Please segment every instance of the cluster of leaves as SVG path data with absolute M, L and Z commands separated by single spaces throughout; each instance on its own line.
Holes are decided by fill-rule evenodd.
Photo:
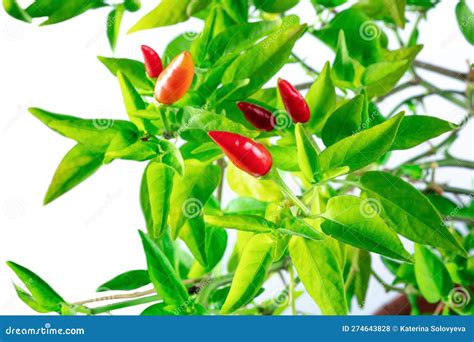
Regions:
M 124 58 L 98 57 L 118 80 L 129 120 L 84 119 L 33 108 L 29 111 L 52 130 L 77 142 L 60 163 L 45 197 L 45 203 L 50 203 L 89 177 L 102 166 L 118 159 L 147 162 L 141 185 L 140 200 L 146 223 L 146 233 L 139 231 L 147 262 L 146 270 L 127 271 L 100 286 L 97 291 L 131 291 L 152 283 L 156 294 L 97 308 L 67 302 L 39 277 L 27 269 L 14 263 L 8 263 L 31 293 L 17 287 L 18 296 L 35 311 L 45 312 L 98 314 L 133 305 L 151 303 L 143 315 L 228 314 L 279 314 L 289 306 L 296 312 L 294 301 L 301 294 L 295 288 L 299 281 L 324 314 L 348 314 L 353 298 L 363 307 L 371 276 L 379 278 L 370 267 L 373 253 L 381 255 L 386 266 L 395 276 L 394 284 L 386 287 L 435 303 L 444 303 L 445 313 L 472 314 L 473 306 L 469 299 L 474 276 L 472 226 L 472 208 L 431 190 L 435 183 L 421 190 L 410 182 L 425 183 L 429 173 L 422 164 L 411 163 L 389 170 L 385 167 L 392 151 L 409 149 L 447 132 L 450 137 L 438 147 L 445 148 L 455 139 L 460 128 L 449 122 L 427 115 L 383 115 L 375 103 L 391 92 L 405 74 L 415 74 L 413 62 L 423 46 L 417 44 L 418 28 L 416 24 L 407 43 L 394 50 L 388 49 L 388 36 L 383 29 L 398 31 L 404 28 L 407 12 L 422 19 L 438 2 L 427 0 L 364 0 L 349 6 L 345 0 L 312 0 L 321 27 L 309 27 L 285 12 L 298 5 L 298 0 L 249 1 L 245 0 L 163 0 L 128 31 L 132 32 L 176 24 L 192 17 L 204 20 L 204 29 L 191 40 L 188 33 L 177 36 L 163 52 L 164 65 L 182 51 L 190 51 L 198 69 L 191 89 L 183 99 L 170 106 L 161 106 L 152 101 L 154 83 L 146 76 L 143 62 Z M 286 114 L 276 88 L 263 88 L 287 63 L 300 63 L 312 76 L 316 72 L 291 52 L 303 34 L 312 35 L 334 50 L 334 61 L 326 63 L 307 91 L 306 98 L 312 118 L 306 125 L 294 125 Z M 301 191 L 300 198 L 307 211 L 301 210 L 285 197 L 276 179 L 255 178 L 226 163 L 222 152 L 206 134 L 213 130 L 233 132 L 256 139 L 267 147 L 273 156 L 274 167 L 296 181 Z M 103 0 L 55 2 L 37 0 L 24 10 L 14 0 L 3 0 L 7 13 L 24 21 L 47 16 L 46 24 L 58 23 L 90 10 L 108 6 Z M 271 132 L 260 132 L 247 123 L 234 104 L 243 100 L 264 106 L 278 115 L 278 129 Z M 273 273 L 288 272 L 289 282 L 275 298 L 257 304 L 254 299 L 262 293 L 265 282 Z M 112 49 L 116 45 L 121 17 L 125 10 L 134 11 L 141 7 L 138 0 L 116 5 L 108 17 L 113 27 L 108 31 Z M 470 11 L 461 0 L 456 10 L 463 34 L 472 43 L 472 22 L 461 19 Z M 221 266 L 227 243 L 227 229 L 237 230 L 237 239 L 225 271 Z M 237 196 L 224 208 L 221 202 L 224 182 Z M 461 287 L 468 299 L 462 306 L 453 301 L 453 289 Z M 415 243 L 414 256 L 405 249 L 400 236 Z M 461 230 L 452 223 L 460 216 L 468 223 Z M 315 136 L 325 145 L 324 150 L 316 145 Z

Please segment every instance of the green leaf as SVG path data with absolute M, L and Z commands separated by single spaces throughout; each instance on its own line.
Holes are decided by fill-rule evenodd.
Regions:
M 187 20 L 196 9 L 195 4 L 189 9 L 192 9 L 191 13 L 187 10 L 191 2 L 190 0 L 162 0 L 159 5 L 139 20 L 127 33 L 132 33 L 153 28 L 173 25 Z
M 268 221 L 263 218 L 259 216 L 253 215 L 227 215 L 219 216 L 205 215 L 205 221 L 210 224 L 219 227 L 224 228 L 235 229 L 245 231 L 250 231 L 260 233 L 265 233 L 274 231 L 276 227 L 272 222 Z
M 256 199 L 244 197 L 238 197 L 231 200 L 228 204 L 224 211 L 227 214 L 255 215 L 263 216 L 268 205 L 268 203 L 256 200 Z
M 13 284 L 16 292 L 21 301 L 22 301 L 32 309 L 37 312 L 42 313 L 48 313 L 52 311 L 48 309 L 41 306 L 29 293 L 25 291 L 21 288 L 14 284 Z
M 160 140 L 159 144 L 161 152 L 160 158 L 162 163 L 172 168 L 175 172 L 181 176 L 185 175 L 184 174 L 184 161 L 180 151 L 176 146 L 176 145 L 167 140 Z
M 374 171 L 365 173 L 360 179 L 361 188 L 366 192 L 369 197 L 377 201 L 383 209 L 382 216 L 390 225 L 395 230 L 400 234 L 413 241 L 438 247 L 464 255 L 466 253 L 461 245 L 453 235 L 449 232 L 435 208 L 426 197 L 411 185 L 405 182 L 399 178 L 383 172 Z
M 135 60 L 123 58 L 111 58 L 100 56 L 98 58 L 108 69 L 112 74 L 117 76 L 119 71 L 123 73 L 130 81 L 136 89 L 137 89 L 142 93 L 149 94 L 153 94 L 154 86 L 151 80 L 147 77 L 144 64 L 141 62 Z
M 347 88 L 354 89 L 360 87 L 361 83 L 361 79 L 364 68 L 355 60 L 351 58 L 348 50 L 344 32 L 342 29 L 339 34 L 335 58 L 333 64 L 333 74 L 335 81 L 335 83 L 343 88 Z
M 241 52 L 253 46 L 255 42 L 268 34 L 279 26 L 280 22 L 275 20 L 276 21 L 262 21 L 235 25 L 231 26 L 213 38 L 208 49 L 208 58 L 211 63 L 219 63 L 218 60 L 223 59 L 227 60 L 229 58 L 237 55 Z
M 240 89 L 228 100 L 241 100 L 251 95 L 257 91 L 275 75 L 287 61 L 290 55 L 294 45 L 306 29 L 306 25 L 298 25 L 298 17 L 294 16 L 290 16 L 285 18 L 280 28 L 265 39 L 244 52 L 235 59 L 226 70 L 221 81 L 224 85 L 239 80 L 250 79 L 250 83 L 245 87 Z
M 212 227 L 206 227 L 206 237 L 205 246 L 207 261 L 207 271 L 210 271 L 220 262 L 224 255 L 227 244 L 227 232 L 222 229 L 216 229 Z
M 104 154 L 99 152 L 93 152 L 91 151 L 83 145 L 77 143 L 65 156 L 56 170 L 48 189 L 43 202 L 45 205 L 53 201 L 73 188 L 89 177 L 99 169 L 103 162 Z
M 449 293 L 453 286 L 450 276 L 443 263 L 432 251 L 426 247 L 415 243 L 415 275 L 419 290 L 425 299 L 430 303 L 435 303 L 442 299 L 446 300 Z
M 158 148 L 156 143 L 151 141 L 143 141 L 141 139 L 135 142 L 130 141 L 127 144 L 127 140 L 123 141 L 124 146 L 122 149 L 121 145 L 118 149 L 110 149 L 105 153 L 104 164 L 107 164 L 116 159 L 130 160 L 139 161 L 144 161 L 149 160 L 155 157 L 158 152 Z
M 11 16 L 19 20 L 29 23 L 31 23 L 32 19 L 28 12 L 23 9 L 23 8 L 19 6 L 16 0 L 3 0 L 3 6 L 6 12 Z
M 291 239 L 289 245 L 289 251 L 291 259 L 306 290 L 319 307 L 321 311 L 324 315 L 345 315 L 348 313 L 341 262 L 337 253 L 338 246 L 335 240 L 328 238 L 324 240 L 316 241 L 294 236 Z
M 189 32 L 180 35 L 173 39 L 167 46 L 162 56 L 162 61 L 165 66 L 169 64 L 174 57 L 185 51 L 189 51 L 192 43 L 192 40 Z
M 98 287 L 96 291 L 98 292 L 109 291 L 128 291 L 137 289 L 146 285 L 150 284 L 151 281 L 147 270 L 132 270 L 120 274 L 108 281 Z
M 61 306 L 65 303 L 64 299 L 41 278 L 33 272 L 22 266 L 11 261 L 8 261 L 7 264 L 24 284 L 31 294 L 31 297 L 26 297 L 27 293 L 25 291 L 17 292 L 22 299 L 29 299 L 25 302 L 31 303 L 30 307 L 34 308 L 33 300 L 37 304 L 36 309 L 40 309 L 43 312 L 60 312 Z
M 298 159 L 294 157 L 297 153 L 297 149 L 296 146 L 285 146 L 271 145 L 266 147 L 272 156 L 273 161 L 273 165 L 277 168 L 281 170 L 287 171 L 296 172 L 300 171 L 300 167 L 298 161 Z
M 231 190 L 241 196 L 254 198 L 261 201 L 268 202 L 277 202 L 283 200 L 284 197 L 278 185 L 272 180 L 265 180 L 254 177 L 242 171 L 231 164 L 229 164 L 227 168 L 226 177 L 227 182 Z
M 229 119 L 222 115 L 203 110 L 190 107 L 184 107 L 184 121 L 180 136 L 187 141 L 198 140 L 204 142 L 210 141 L 210 139 L 206 132 L 217 130 L 220 131 L 225 131 L 235 133 L 249 137 L 255 137 L 259 134 L 257 131 L 249 129 L 244 126 Z
M 176 311 L 176 307 L 171 305 L 167 305 L 166 303 L 160 302 L 162 303 L 157 303 L 152 305 L 148 307 L 143 311 L 141 312 L 140 316 L 177 316 L 178 314 Z
M 255 233 L 247 231 L 239 231 L 241 230 L 237 231 L 237 240 L 235 244 L 231 255 L 228 262 L 227 267 L 228 272 L 234 272 L 237 267 L 242 255 L 244 248 L 255 234 Z
M 343 4 L 347 2 L 347 0 L 311 0 L 314 6 L 315 5 L 319 4 L 320 5 L 331 8 L 336 7 Z
M 141 130 L 146 130 L 144 120 L 133 115 L 138 111 L 145 110 L 147 109 L 147 105 L 142 98 L 125 74 L 120 71 L 117 72 L 117 77 L 119 81 L 121 89 L 125 107 L 128 115 L 131 121 Z
M 321 170 L 319 158 L 318 148 L 311 135 L 307 133 L 304 127 L 301 123 L 297 123 L 295 127 L 295 131 L 297 150 L 297 155 L 298 159 L 299 167 L 307 181 L 311 183 L 318 181 L 320 178 Z
M 367 166 L 376 161 L 388 151 L 392 145 L 400 124 L 403 118 L 403 112 L 392 118 L 371 128 L 362 131 L 343 139 L 324 150 L 320 155 L 320 164 L 323 172 L 339 168 L 346 167 L 350 168 L 351 172 Z
M 269 13 L 283 13 L 297 5 L 299 2 L 299 0 L 253 0 L 255 7 Z
M 311 117 L 308 126 L 310 127 L 310 131 L 320 136 L 322 130 L 327 120 L 333 111 L 336 105 L 336 96 L 335 87 L 331 75 L 331 68 L 329 62 L 327 62 L 320 74 L 309 90 L 306 96 L 306 100 L 311 112 Z
M 392 230 L 378 214 L 375 204 L 368 200 L 363 200 L 357 197 L 346 195 L 333 197 L 329 199 L 326 210 L 321 216 L 326 220 L 321 225 L 323 232 L 343 242 L 359 248 L 368 250 L 388 257 L 405 261 L 411 261 L 411 256 L 404 248 L 396 233 Z
M 146 256 L 148 271 L 151 280 L 159 296 L 169 305 L 181 305 L 186 302 L 189 298 L 188 292 L 175 273 L 172 266 L 167 258 L 154 242 L 143 232 L 139 230 L 139 232 L 143 245 Z
M 356 60 L 365 67 L 383 60 L 384 50 L 383 41 L 386 40 L 386 36 L 376 23 L 369 18 L 362 10 L 352 7 L 337 14 L 328 25 L 321 29 L 313 31 L 314 35 L 334 50 L 338 49 L 337 48 L 339 33 L 342 29 L 344 33 L 348 49 L 350 56 Z
M 220 181 L 221 172 L 219 167 L 211 164 L 207 164 L 191 159 L 185 161 L 185 175 L 181 176 L 175 173 L 174 180 L 174 185 L 171 197 L 171 203 L 173 203 L 170 210 L 169 222 L 173 239 L 177 237 L 182 226 L 190 219 L 197 217 L 201 215 L 202 209 L 216 188 Z
M 295 217 L 290 217 L 285 219 L 284 219 L 281 225 L 283 227 L 278 228 L 278 232 L 281 232 L 286 234 L 291 235 L 297 236 L 312 240 L 322 240 L 326 238 L 322 233 L 316 230 L 309 224 L 303 220 L 299 218 Z
M 369 285 L 370 276 L 372 271 L 371 264 L 371 256 L 369 252 L 361 249 L 357 249 L 356 255 L 352 260 L 353 263 L 355 263 L 358 271 L 354 278 L 354 292 L 356 296 L 358 303 L 360 307 L 364 307 L 365 302 Z
M 115 51 L 116 46 L 119 34 L 121 22 L 126 8 L 122 5 L 117 5 L 109 14 L 107 20 L 107 35 L 112 51 Z
M 106 119 L 83 119 L 66 115 L 56 114 L 37 108 L 30 108 L 29 111 L 38 119 L 51 129 L 64 136 L 74 140 L 83 145 L 91 149 L 102 151 L 107 150 L 110 146 L 117 147 L 116 143 L 122 139 L 131 137 L 136 139 L 138 133 L 135 125 L 127 121 Z
M 404 28 L 405 24 L 405 14 L 406 0 L 363 0 L 353 7 L 360 9 L 366 13 L 370 17 L 374 19 L 384 20 L 389 23 L 395 23 L 399 28 Z
M 74 17 L 78 16 L 91 9 L 94 9 L 106 6 L 103 0 L 85 0 L 63 1 L 39 0 L 35 0 L 26 10 L 30 16 L 34 18 L 41 17 L 48 17 L 48 20 L 44 21 L 41 26 L 54 24 L 65 21 Z
M 364 95 L 358 95 L 336 109 L 327 120 L 322 131 L 322 138 L 325 145 L 329 146 L 347 137 L 359 132 L 362 122 L 363 107 L 365 99 Z
M 202 217 L 198 216 L 190 218 L 186 221 L 182 227 L 179 232 L 179 237 L 183 240 L 194 257 L 204 269 L 208 264 L 206 252 L 206 228 L 205 223 Z
M 265 280 L 268 272 L 273 261 L 273 256 L 275 248 L 275 242 L 273 238 L 270 234 L 257 234 L 250 240 L 243 251 L 240 261 L 234 276 L 229 294 L 221 310 L 221 314 L 227 314 L 236 310 L 245 305 L 254 298 L 259 291 Z
M 422 143 L 454 129 L 455 125 L 447 121 L 435 117 L 418 115 L 404 117 L 401 123 L 394 141 L 391 150 L 402 150 L 414 147 Z
M 148 234 L 152 240 L 160 239 L 166 231 L 167 225 L 168 215 L 170 211 L 170 200 L 173 187 L 173 180 L 174 172 L 170 167 L 162 163 L 155 161 L 151 161 L 146 168 L 142 179 L 140 195 L 140 201 L 147 225 Z
M 362 84 L 366 86 L 366 90 L 369 97 L 380 96 L 387 94 L 398 82 L 409 68 L 410 66 L 410 61 L 406 60 L 401 60 L 390 62 L 385 61 L 373 64 L 367 67 L 362 76 Z
M 474 14 L 467 4 L 465 0 L 461 0 L 456 4 L 455 12 L 458 24 L 461 31 L 467 41 L 472 45 L 474 45 L 474 19 L 473 21 Z

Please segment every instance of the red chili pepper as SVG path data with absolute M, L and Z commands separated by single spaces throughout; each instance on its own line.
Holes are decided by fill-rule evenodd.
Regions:
M 174 103 L 183 97 L 189 89 L 192 83 L 194 76 L 194 64 L 191 56 L 189 52 L 186 51 L 175 57 L 160 75 L 157 80 L 155 88 L 155 97 L 158 102 L 169 105 Z
M 242 112 L 246 118 L 255 128 L 266 131 L 270 131 L 273 130 L 276 124 L 276 120 L 272 113 L 264 108 L 254 104 L 245 102 L 238 102 L 237 105 Z
M 263 145 L 241 135 L 233 133 L 221 131 L 211 131 L 207 133 L 211 138 L 223 151 L 236 167 L 253 176 L 257 177 L 266 175 L 270 170 L 272 166 L 272 159 L 271 155 Z
M 160 75 L 163 70 L 162 62 L 157 52 L 150 47 L 142 44 L 141 49 L 143 54 L 145 67 L 147 74 L 150 78 L 156 78 Z
M 297 89 L 291 85 L 288 81 L 279 78 L 278 83 L 278 87 L 286 110 L 291 117 L 294 123 L 304 123 L 310 120 L 310 111 L 308 106 L 303 96 L 299 93 Z

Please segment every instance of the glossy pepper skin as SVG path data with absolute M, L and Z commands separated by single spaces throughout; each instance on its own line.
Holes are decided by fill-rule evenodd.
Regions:
M 297 89 L 291 85 L 288 81 L 282 79 L 278 79 L 278 85 L 279 91 L 283 101 L 286 110 L 292 119 L 293 123 L 304 123 L 310 120 L 310 111 L 308 106 L 303 96 L 299 93 Z
M 211 131 L 207 133 L 211 138 L 223 151 L 236 167 L 253 176 L 258 177 L 264 176 L 270 171 L 273 162 L 271 155 L 263 145 L 241 135 L 233 133 L 221 131 Z
M 150 47 L 142 44 L 141 48 L 144 59 L 144 62 L 147 75 L 151 78 L 156 78 L 160 75 L 163 70 L 162 62 L 157 52 Z
M 194 75 L 194 64 L 191 56 L 189 52 L 186 51 L 175 57 L 160 75 L 157 80 L 155 88 L 155 97 L 157 101 L 163 104 L 169 105 L 174 103 L 183 97 L 189 89 L 192 83 Z
M 247 120 L 256 128 L 265 131 L 272 131 L 276 124 L 276 120 L 272 113 L 264 108 L 254 104 L 245 102 L 238 102 L 237 105 L 238 107 L 244 115 Z

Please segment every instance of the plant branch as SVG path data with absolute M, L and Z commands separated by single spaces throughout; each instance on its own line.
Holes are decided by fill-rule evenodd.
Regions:
M 468 74 L 452 70 L 442 67 L 438 66 L 428 63 L 420 61 L 415 60 L 413 63 L 414 66 L 419 68 L 437 73 L 446 76 L 456 79 L 460 81 L 466 81 L 468 78 Z
M 410 80 L 397 86 L 390 91 L 386 94 L 376 99 L 377 102 L 381 102 L 387 98 L 401 91 L 411 87 L 413 86 L 420 85 L 420 83 L 418 79 L 416 78 L 414 78 Z
M 301 58 L 299 56 L 292 52 L 291 55 L 294 59 L 295 58 L 298 62 L 307 72 L 315 74 L 315 75 L 319 75 L 321 73 L 309 65 Z
M 406 292 L 404 289 L 393 286 L 385 282 L 378 274 L 373 271 L 372 270 L 372 274 L 377 281 L 383 286 L 386 292 L 392 291 L 396 292 L 403 293 L 405 294 Z

